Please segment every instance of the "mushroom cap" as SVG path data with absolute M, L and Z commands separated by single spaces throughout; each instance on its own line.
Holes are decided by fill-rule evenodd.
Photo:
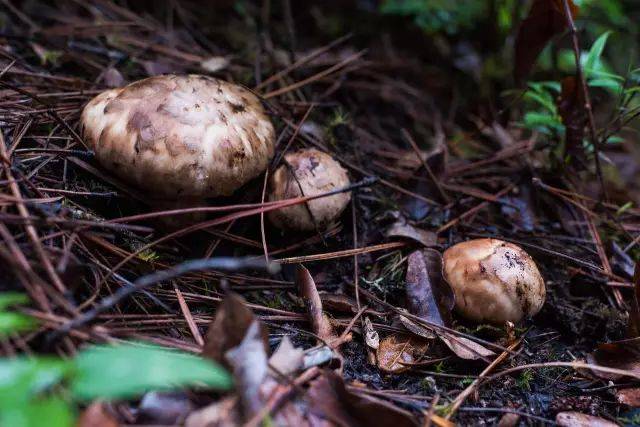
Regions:
M 274 153 L 275 134 L 274 129 L 258 98 L 246 88 L 207 76 L 193 75 L 164 75 L 149 78 L 132 83 L 124 87 L 105 91 L 94 98 L 86 105 L 80 118 L 83 137 L 102 165 L 116 175 L 140 188 L 152 192 L 151 198 L 213 197 L 230 194 L 265 170 Z
M 474 321 L 501 324 L 507 321 L 518 322 L 524 318 L 535 315 L 543 306 L 546 292 L 544 281 L 533 259 L 519 246 L 495 239 L 477 239 L 456 244 L 444 252 L 443 261 L 444 276 L 454 291 L 457 311 L 462 316 Z
M 350 182 L 347 172 L 340 164 L 329 155 L 315 149 L 305 149 L 284 155 L 285 164 L 281 165 L 270 177 L 270 186 L 269 201 L 275 201 L 305 196 L 312 196 L 324 193 L 347 186 Z M 277 228 L 307 231 L 316 229 L 316 225 L 322 229 L 338 218 L 349 202 L 351 197 L 350 192 L 345 192 L 280 209 L 269 212 L 268 218 Z

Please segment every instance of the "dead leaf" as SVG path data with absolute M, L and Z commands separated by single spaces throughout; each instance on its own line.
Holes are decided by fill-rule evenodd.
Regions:
M 185 427 L 234 427 L 241 424 L 237 408 L 238 400 L 236 396 L 232 396 L 223 399 L 203 408 L 193 412 L 188 416 L 185 422 Z
M 247 330 L 246 335 L 238 346 L 227 351 L 225 355 L 229 365 L 232 369 L 236 388 L 240 396 L 243 419 L 247 420 L 254 416 L 263 407 L 263 401 L 259 390 L 267 378 L 268 372 L 268 363 L 267 356 L 260 332 L 260 324 L 256 321 L 253 322 Z
M 434 246 L 437 242 L 437 238 L 436 233 L 418 228 L 408 223 L 402 218 L 401 218 L 390 226 L 385 233 L 385 236 L 389 238 L 403 238 L 412 240 L 426 247 Z
M 171 425 L 176 424 L 181 424 L 186 418 L 195 408 L 193 404 L 186 393 L 180 391 L 172 392 L 159 392 L 153 391 L 147 393 L 143 396 L 139 405 L 139 410 L 137 422 L 147 424 Z
M 383 371 L 390 373 L 399 373 L 410 369 L 412 364 L 418 363 L 425 354 L 428 348 L 428 344 L 425 341 L 411 335 L 399 334 L 393 334 L 384 338 L 380 343 L 376 353 L 378 367 Z
M 432 328 L 430 328 L 418 323 L 407 317 L 399 314 L 399 319 L 406 329 L 414 334 L 427 339 L 432 339 L 437 338 L 437 336 Z
M 519 423 L 520 419 L 520 415 L 513 413 L 505 413 L 501 418 L 497 425 L 497 427 L 516 427 Z
M 515 68 L 514 72 L 515 78 L 518 83 L 522 82 L 529 73 L 543 49 L 552 38 L 563 31 L 567 28 L 567 20 L 564 11 L 564 7 L 563 0 L 535 0 L 527 17 L 521 24 L 515 42 Z M 568 0 L 572 14 L 575 18 L 578 12 L 578 7 L 574 4 L 572 0 Z
M 556 423 L 561 427 L 617 427 L 618 425 L 605 419 L 598 417 L 577 412 L 559 412 L 556 417 Z
M 585 163 L 585 155 L 583 147 L 583 142 L 588 118 L 585 103 L 584 90 L 581 79 L 571 76 L 563 79 L 561 94 L 558 100 L 558 111 L 565 126 L 565 153 L 571 156 L 571 158 L 578 161 L 576 167 Z
M 611 257 L 610 262 L 615 272 L 621 275 L 630 278 L 634 278 L 635 264 L 631 256 L 621 248 L 619 244 L 614 241 L 610 242 L 611 253 Z
M 120 424 L 113 415 L 110 414 L 106 409 L 103 402 L 99 401 L 95 401 L 83 411 L 78 421 L 77 427 L 119 427 Z
M 355 299 L 347 295 L 341 294 L 333 294 L 326 292 L 320 292 L 319 294 L 322 302 L 323 308 L 328 311 L 334 312 L 335 311 L 345 313 L 349 313 L 353 314 L 357 313 L 357 305 Z
M 237 294 L 229 292 L 220 304 L 217 309 L 215 317 L 210 325 L 205 338 L 205 343 L 202 353 L 203 356 L 222 364 L 228 368 L 224 355 L 227 351 L 239 345 L 245 336 L 248 328 L 255 320 L 253 313 L 247 306 L 245 300 Z M 260 328 L 265 352 L 268 352 L 269 347 L 268 342 L 268 332 L 265 326 L 260 323 Z
M 639 306 L 640 294 L 640 262 L 635 267 L 634 282 L 635 286 L 630 303 L 630 308 L 627 335 L 629 339 L 616 342 L 606 343 L 599 344 L 596 350 L 591 354 L 587 356 L 588 363 L 630 371 L 640 374 L 640 310 Z M 620 375 L 602 372 L 593 370 L 593 372 L 597 377 L 605 379 L 614 380 L 621 378 Z
M 415 417 L 410 413 L 387 402 L 364 394 L 353 391 L 347 388 L 342 378 L 332 371 L 324 371 L 322 375 L 313 381 L 305 397 L 310 413 L 321 419 L 331 422 L 331 425 L 355 427 L 361 427 L 378 425 L 383 426 L 406 427 L 417 427 Z
M 409 256 L 406 280 L 407 306 L 411 313 L 435 325 L 445 326 L 451 323 L 451 318 L 450 314 L 455 304 L 455 300 L 453 292 L 442 276 L 442 259 L 439 253 L 434 250 L 413 251 Z M 469 360 L 474 360 L 495 355 L 495 353 L 481 345 L 468 339 L 453 335 L 445 331 L 436 331 L 419 324 L 406 317 L 401 315 L 400 320 L 409 331 L 424 338 L 431 338 L 435 335 L 443 341 L 458 357 Z
M 300 348 L 294 347 L 288 336 L 284 336 L 280 342 L 278 347 L 269 359 L 269 366 L 281 375 L 288 375 L 297 371 L 303 366 L 304 360 L 304 351 Z
M 444 332 L 438 332 L 438 337 L 460 358 L 468 360 L 475 360 L 490 357 L 495 355 L 494 352 L 479 344 L 469 339 Z
M 322 310 L 322 303 L 314 281 L 310 273 L 303 265 L 299 264 L 296 270 L 296 282 L 300 293 L 306 304 L 313 332 L 322 340 L 326 343 L 333 341 L 336 337 L 330 322 Z
M 408 266 L 406 276 L 406 284 L 407 306 L 409 312 L 436 325 L 443 326 L 452 323 L 450 314 L 455 302 L 453 292 L 442 276 L 442 259 L 439 253 L 433 250 L 425 250 L 412 252 L 408 258 Z
M 379 335 L 375 330 L 369 318 L 365 316 L 364 319 L 364 335 L 365 341 L 368 346 L 373 349 L 378 349 L 380 344 L 380 340 Z
M 637 341 L 624 341 L 622 342 L 616 342 L 599 344 L 597 349 L 591 354 L 587 356 L 587 361 L 591 364 L 625 370 L 631 371 L 640 375 L 640 348 Z M 616 380 L 621 378 L 621 375 L 592 370 L 597 377 L 610 380 Z
M 322 346 L 307 350 L 304 355 L 303 366 L 304 370 L 308 369 L 314 366 L 322 365 L 331 361 L 334 359 L 339 359 L 340 356 L 327 346 Z
M 224 69 L 228 67 L 230 63 L 229 59 L 225 57 L 219 56 L 213 56 L 215 57 L 210 57 L 201 61 L 200 66 L 204 71 L 211 73 L 215 73 Z
M 619 403 L 636 408 L 640 408 L 640 388 L 628 388 L 624 389 L 618 389 L 616 392 L 616 397 Z

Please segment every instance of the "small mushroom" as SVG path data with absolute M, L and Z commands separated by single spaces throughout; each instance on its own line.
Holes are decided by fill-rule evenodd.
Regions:
M 445 278 L 454 291 L 456 302 L 456 309 L 459 314 L 473 321 L 500 324 L 510 321 L 516 323 L 524 318 L 535 315 L 542 308 L 545 298 L 545 283 L 533 259 L 519 246 L 495 239 L 476 239 L 457 244 L 445 251 L 443 257 L 443 268 Z
M 274 154 L 275 134 L 274 129 L 258 98 L 247 89 L 215 78 L 197 75 L 164 75 L 149 78 L 132 83 L 124 87 L 105 91 L 94 98 L 86 105 L 81 116 L 81 126 L 83 137 L 103 167 L 142 190 L 148 190 L 150 198 L 167 201 L 188 200 L 191 206 L 208 197 L 229 195 L 265 170 Z M 172 202 L 163 205 L 179 206 Z
M 275 201 L 305 196 L 314 196 L 348 186 L 350 181 L 346 171 L 340 164 L 329 155 L 315 149 L 304 149 L 284 156 L 284 164 L 277 169 L 270 178 L 270 191 L 268 200 Z M 338 218 L 350 201 L 350 193 L 345 192 L 309 201 L 309 202 L 271 211 L 268 215 L 269 220 L 278 228 L 305 231 L 313 230 L 317 228 L 324 228 Z

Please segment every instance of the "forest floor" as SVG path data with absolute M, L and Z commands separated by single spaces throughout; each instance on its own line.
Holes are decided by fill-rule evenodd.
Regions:
M 393 21 L 389 24 L 358 9 L 339 10 L 332 2 L 293 15 L 277 1 L 268 9 L 245 5 L 243 10 L 223 3 L 203 9 L 188 2 L 140 2 L 128 9 L 108 0 L 84 1 L 31 2 L 2 11 L 5 31 L 0 36 L 0 117 L 5 172 L 0 194 L 0 233 L 6 245 L 0 264 L 1 289 L 28 292 L 34 303 L 25 311 L 41 321 L 38 331 L 3 340 L 3 354 L 46 353 L 69 357 L 85 344 L 133 339 L 198 353 L 212 336 L 206 332 L 227 292 L 239 293 L 268 331 L 271 352 L 286 335 L 300 349 L 318 348 L 304 299 L 317 292 L 340 344 L 329 345 L 331 361 L 292 377 L 303 389 L 331 368 L 345 380 L 347 393 L 371 397 L 392 406 L 369 408 L 372 416 L 422 419 L 427 413 L 436 425 L 447 425 L 446 417 L 462 425 L 525 425 L 554 424 L 558 412 L 575 411 L 633 425 L 640 411 L 621 403 L 620 390 L 635 384 L 630 378 L 606 379 L 589 369 L 572 369 L 571 362 L 592 363 L 597 345 L 625 338 L 630 303 L 640 210 L 623 207 L 625 199 L 639 201 L 637 152 L 616 148 L 607 154 L 624 173 L 606 203 L 599 202 L 599 185 L 594 173 L 563 174 L 549 164 L 549 140 L 517 127 L 518 109 L 501 109 L 470 75 L 465 75 L 443 52 L 459 48 L 453 44 L 444 48 L 420 32 Z M 157 74 L 202 73 L 242 84 L 261 96 L 277 129 L 278 152 L 311 146 L 333 155 L 349 172 L 352 182 L 362 182 L 340 220 L 325 231 L 307 234 L 280 232 L 247 207 L 209 215 L 218 225 L 166 231 L 153 217 L 116 222 L 112 220 L 150 212 L 147 196 L 114 177 L 97 163 L 78 135 L 79 115 L 86 102 L 101 91 Z M 442 335 L 454 341 L 461 333 L 475 345 L 471 355 L 421 331 L 430 329 L 398 316 L 407 306 L 405 292 L 408 258 L 417 251 L 443 251 L 454 243 L 483 236 L 517 243 L 535 258 L 547 285 L 547 300 L 540 313 L 519 325 L 499 327 L 473 324 L 453 315 Z M 191 258 L 265 256 L 283 265 L 279 273 L 271 275 L 259 271 L 190 273 L 139 291 L 72 329 L 64 326 L 127 283 L 153 271 L 167 269 Z M 124 424 L 162 424 L 162 416 L 141 408 L 139 400 L 111 403 L 110 408 Z M 210 200 L 210 207 L 261 203 L 263 175 L 229 198 Z M 184 415 L 215 400 L 214 395 L 190 392 L 178 398 Z M 48 286 L 43 297 L 15 263 L 23 257 Z M 351 35 L 331 26 L 351 11 L 360 15 Z M 362 336 L 366 331 L 380 335 L 377 351 Z M 501 362 L 478 355 L 489 348 Z M 278 402 L 280 408 L 295 398 L 289 393 Z M 532 365 L 497 377 L 502 370 Z M 615 367 L 632 369 L 629 358 Z M 242 310 L 230 302 L 226 310 Z M 229 328 L 247 328 L 230 321 Z

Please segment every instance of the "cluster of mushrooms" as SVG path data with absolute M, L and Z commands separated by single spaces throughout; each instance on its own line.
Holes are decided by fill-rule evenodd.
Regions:
M 100 163 L 120 178 L 149 193 L 147 198 L 160 207 L 173 208 L 203 205 L 207 198 L 230 195 L 266 170 L 275 154 L 275 131 L 258 97 L 244 87 L 206 76 L 196 75 L 164 75 L 149 78 L 103 92 L 91 100 L 83 110 L 80 121 L 83 138 Z M 348 173 L 330 156 L 313 148 L 287 154 L 282 165 L 271 175 L 269 201 L 275 201 L 303 196 L 314 196 L 349 185 Z M 308 230 L 325 227 L 338 218 L 350 200 L 350 193 L 339 193 L 334 195 L 281 209 L 269 214 L 269 218 L 274 225 L 283 229 Z
M 80 123 L 84 140 L 102 165 L 120 178 L 147 192 L 161 207 L 183 207 L 202 205 L 207 198 L 230 195 L 268 168 L 275 151 L 275 131 L 258 97 L 244 87 L 206 76 L 196 75 L 163 75 L 149 78 L 103 92 L 90 101 L 83 110 Z M 443 258 L 444 277 L 453 289 L 458 313 L 473 321 L 501 324 L 509 321 L 515 323 L 538 312 L 544 303 L 545 285 L 533 259 L 518 246 L 495 239 L 478 239 L 457 244 L 445 251 Z M 315 196 L 348 186 L 350 182 L 347 173 L 337 161 L 327 154 L 315 149 L 304 149 L 285 155 L 282 164 L 270 175 L 268 201 L 276 201 L 305 196 Z M 307 231 L 325 228 L 339 217 L 350 201 L 350 193 L 344 192 L 268 212 L 271 224 L 281 229 Z

